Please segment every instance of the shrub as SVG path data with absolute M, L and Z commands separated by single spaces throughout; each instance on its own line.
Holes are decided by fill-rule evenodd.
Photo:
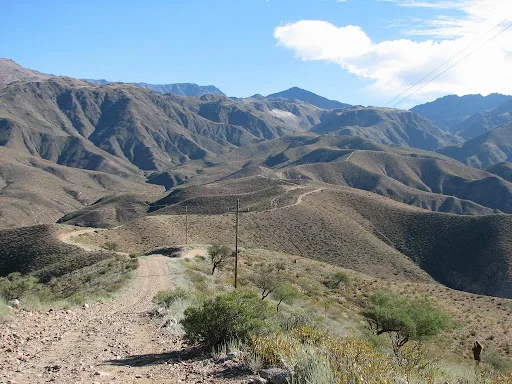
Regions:
M 104 248 L 110 251 L 118 251 L 116 250 L 120 247 L 119 246 L 117 243 L 113 242 L 107 242 L 104 244 Z
M 432 306 L 430 302 L 426 300 L 417 300 L 411 301 L 383 292 L 377 292 L 371 298 L 371 303 L 361 312 L 377 335 L 388 333 L 392 339 L 392 346 L 395 353 L 410 340 L 422 340 L 436 335 L 451 326 L 452 320 L 448 314 L 441 310 Z
M 184 317 L 181 323 L 184 329 L 186 342 L 190 344 L 197 344 L 209 349 L 216 347 L 231 340 L 237 339 L 243 342 L 248 340 L 252 335 L 260 333 L 265 328 L 265 320 L 268 318 L 269 312 L 268 306 L 253 293 L 236 291 L 231 293 L 222 294 L 212 299 L 206 299 L 203 303 L 198 306 L 189 307 L 185 312 Z
M 331 289 L 337 289 L 341 283 L 348 283 L 349 281 L 349 276 L 344 272 L 340 270 L 331 274 L 325 282 L 324 280 L 324 285 L 327 287 Z
M 311 348 L 302 348 L 293 356 L 293 360 L 285 362 L 292 374 L 291 384 L 337 384 L 338 382 L 336 373 L 331 368 L 328 356 L 324 355 L 320 352 Z
M 38 279 L 32 276 L 23 276 L 18 272 L 14 272 L 5 277 L 0 278 L 0 295 L 7 300 L 19 299 L 24 295 L 39 287 Z
M 159 291 L 153 299 L 153 302 L 166 308 L 168 308 L 178 300 L 185 300 L 189 298 L 189 293 L 182 288 L 179 287 L 173 290 Z
M 1 297 L 0 298 L 0 324 L 7 322 L 11 319 L 11 313 L 9 312 L 7 304 L 5 300 Z

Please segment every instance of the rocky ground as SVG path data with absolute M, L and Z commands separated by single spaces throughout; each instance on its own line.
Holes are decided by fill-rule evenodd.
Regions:
M 77 308 L 69 310 L 50 310 L 46 312 L 29 312 L 22 309 L 17 311 L 12 322 L 0 326 L 0 383 L 78 383 L 247 383 L 253 377 L 236 358 L 219 362 L 208 356 L 202 356 L 187 350 L 182 346 L 180 337 L 166 327 L 164 318 L 149 315 L 153 306 L 152 299 L 159 290 L 170 288 L 172 284 L 168 267 L 173 260 L 159 255 L 141 258 L 136 280 L 114 300 L 102 303 L 92 303 L 84 308 Z

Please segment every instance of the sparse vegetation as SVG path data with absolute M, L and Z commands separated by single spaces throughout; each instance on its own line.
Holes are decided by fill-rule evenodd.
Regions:
M 185 300 L 189 298 L 190 294 L 186 290 L 181 287 L 171 290 L 158 292 L 156 296 L 154 297 L 153 301 L 158 305 L 168 308 L 178 300 Z
M 104 248 L 110 251 L 114 252 L 118 250 L 119 246 L 117 243 L 113 242 L 106 242 L 103 247 Z

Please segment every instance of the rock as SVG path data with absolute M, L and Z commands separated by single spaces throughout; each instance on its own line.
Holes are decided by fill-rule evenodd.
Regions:
M 266 384 L 267 382 L 266 380 L 260 377 L 256 378 L 254 378 L 249 381 L 249 384 Z
M 21 308 L 21 304 L 19 300 L 17 299 L 12 300 L 8 301 L 8 305 L 14 308 L 19 309 Z
M 109 374 L 110 373 L 100 371 L 96 371 L 94 374 L 94 376 L 108 376 Z
M 283 384 L 288 383 L 291 375 L 290 374 L 287 370 L 278 368 L 270 368 L 268 369 L 260 370 L 258 374 L 270 384 Z

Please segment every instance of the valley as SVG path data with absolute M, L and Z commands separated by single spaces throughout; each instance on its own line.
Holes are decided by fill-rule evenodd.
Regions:
M 184 382 L 244 383 L 258 379 L 259 370 L 251 365 L 270 365 L 271 357 L 254 355 L 266 337 L 286 337 L 278 344 L 293 351 L 298 345 L 316 346 L 327 354 L 334 353 L 328 341 L 339 336 L 386 366 L 396 379 L 406 375 L 399 353 L 374 334 L 364 314 L 382 291 L 394 296 L 396 302 L 431 303 L 454 322 L 428 339 L 422 352 L 428 365 L 441 360 L 437 372 L 411 368 L 418 382 L 474 383 L 481 374 L 483 382 L 506 383 L 510 378 L 512 294 L 512 197 L 510 95 L 447 97 L 407 110 L 349 105 L 296 87 L 266 96 L 228 97 L 217 87 L 183 83 L 170 84 L 126 83 L 46 75 L 2 58 L 0 68 L 0 297 L 0 381 L 13 382 Z M 302 309 L 308 312 L 307 332 L 326 332 L 320 344 L 299 342 L 303 328 L 284 328 L 280 314 L 266 318 L 267 332 L 240 341 L 235 359 L 228 358 L 231 340 L 215 346 L 226 351 L 206 351 L 187 341 L 187 308 L 198 308 L 211 300 L 237 300 L 238 291 L 292 317 Z M 235 226 L 240 255 L 240 290 L 232 290 Z M 476 339 L 486 345 L 482 365 L 472 363 L 471 348 Z M 212 252 L 217 247 L 227 252 L 217 269 Z M 392 380 L 382 372 L 364 372 L 373 380 Z M 410 344 L 422 349 L 423 340 L 412 335 Z M 276 365 L 293 373 L 286 360 Z M 332 286 L 334 273 L 342 280 Z

